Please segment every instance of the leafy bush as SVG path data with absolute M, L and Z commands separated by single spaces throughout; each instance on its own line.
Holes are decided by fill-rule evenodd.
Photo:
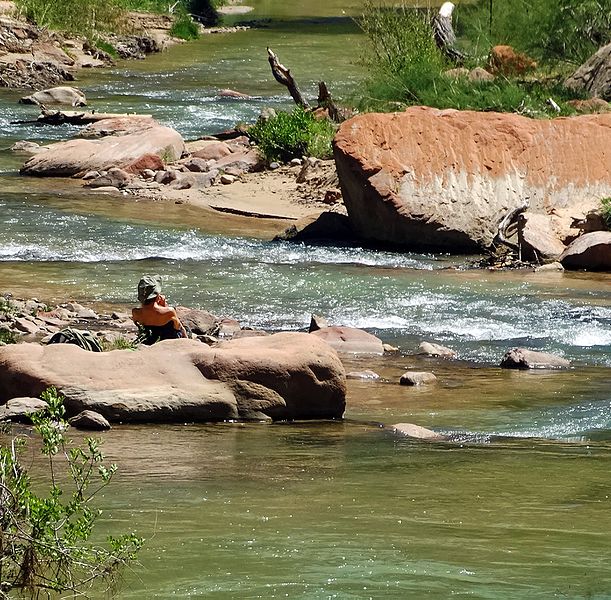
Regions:
M 13 344 L 17 342 L 17 337 L 15 333 L 8 329 L 4 328 L 0 328 L 0 344 Z
M 491 0 L 479 0 L 471 5 L 463 5 L 456 11 L 459 33 L 475 43 L 485 54 L 491 46 L 498 44 L 508 44 L 542 61 L 561 61 L 580 65 L 601 46 L 609 42 L 609 33 L 611 29 L 611 0 L 558 0 L 554 2 L 547 0 L 516 0 L 510 1 L 496 0 L 492 1 L 492 13 L 490 13 Z
M 49 597 L 68 592 L 72 597 L 81 596 L 101 580 L 110 585 L 121 567 L 134 560 L 144 541 L 131 533 L 117 538 L 109 537 L 107 548 L 87 543 L 100 512 L 92 508 L 92 499 L 111 481 L 117 466 L 106 466 L 97 441 L 88 437 L 82 446 L 72 445 L 63 432 L 66 426 L 62 398 L 53 387 L 40 396 L 48 403 L 48 409 L 31 416 L 35 432 L 41 437 L 41 451 L 48 462 L 45 485 L 38 481 L 35 487 L 28 472 L 30 461 L 22 457 L 27 444 L 24 437 L 14 437 L 0 447 L 0 597 L 4 598 L 15 593 L 32 598 Z M 66 474 L 60 473 L 60 467 L 66 468 Z M 46 487 L 47 493 L 38 493 Z
M 312 113 L 305 110 L 301 107 L 296 107 L 291 113 L 285 112 L 280 112 L 275 116 L 267 120 L 260 119 L 255 125 L 248 130 L 248 135 L 259 147 L 269 161 L 279 160 L 286 162 L 294 158 L 299 158 L 305 155 L 326 158 L 332 155 L 331 142 L 335 132 L 334 126 L 327 119 L 319 120 Z
M 199 38 L 199 29 L 197 25 L 186 12 L 182 11 L 176 18 L 170 30 L 170 34 L 175 37 L 186 40 L 193 40 Z
M 611 197 L 601 199 L 601 210 L 603 218 L 606 224 L 608 229 L 611 230 Z

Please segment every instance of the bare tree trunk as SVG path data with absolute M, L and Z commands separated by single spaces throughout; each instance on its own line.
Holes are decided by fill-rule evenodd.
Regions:
M 306 100 L 302 96 L 294 79 L 290 72 L 290 70 L 280 63 L 276 54 L 268 47 L 267 50 L 268 54 L 268 58 L 274 78 L 281 84 L 287 87 L 291 96 L 297 105 L 305 108 L 309 108 L 309 105 Z
M 330 119 L 335 122 L 339 123 L 344 120 L 339 110 L 335 104 L 325 82 L 319 82 L 318 106 L 327 110 Z

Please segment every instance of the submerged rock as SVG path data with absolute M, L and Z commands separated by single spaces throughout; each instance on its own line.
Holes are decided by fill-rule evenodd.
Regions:
M 433 441 L 444 441 L 448 439 L 447 436 L 421 426 L 409 423 L 399 423 L 392 426 L 391 428 L 394 432 L 412 438 Z

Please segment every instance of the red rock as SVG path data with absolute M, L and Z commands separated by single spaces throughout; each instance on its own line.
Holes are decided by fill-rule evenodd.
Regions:
M 537 64 L 535 61 L 526 55 L 515 51 L 511 46 L 505 45 L 498 45 L 491 49 L 488 62 L 489 71 L 495 75 L 502 75 L 506 76 L 521 75 L 536 68 Z
M 363 330 L 350 327 L 331 326 L 319 329 L 310 333 L 309 335 L 319 337 L 336 350 L 343 353 L 372 354 L 383 355 L 383 344 L 381 340 L 375 336 Z
M 413 107 L 402 113 L 359 115 L 342 124 L 334 140 L 334 153 L 344 201 L 352 226 L 359 235 L 370 240 L 414 247 L 448 248 L 457 252 L 491 247 L 501 221 L 510 211 L 523 205 L 525 197 L 529 199 L 529 211 L 548 215 L 557 210 L 590 205 L 611 194 L 611 113 L 549 120 L 534 120 L 519 115 Z
M 124 168 L 125 171 L 138 175 L 142 174 L 146 170 L 156 171 L 163 170 L 165 166 L 163 161 L 157 154 L 145 154 Z

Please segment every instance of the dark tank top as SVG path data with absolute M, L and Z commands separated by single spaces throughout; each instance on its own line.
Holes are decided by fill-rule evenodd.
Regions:
M 146 338 L 142 342 L 147 345 L 151 345 L 159 341 L 169 339 L 175 339 L 183 337 L 180 331 L 174 328 L 174 322 L 170 319 L 166 324 L 158 326 L 159 325 L 145 325 L 143 326 L 146 332 Z

